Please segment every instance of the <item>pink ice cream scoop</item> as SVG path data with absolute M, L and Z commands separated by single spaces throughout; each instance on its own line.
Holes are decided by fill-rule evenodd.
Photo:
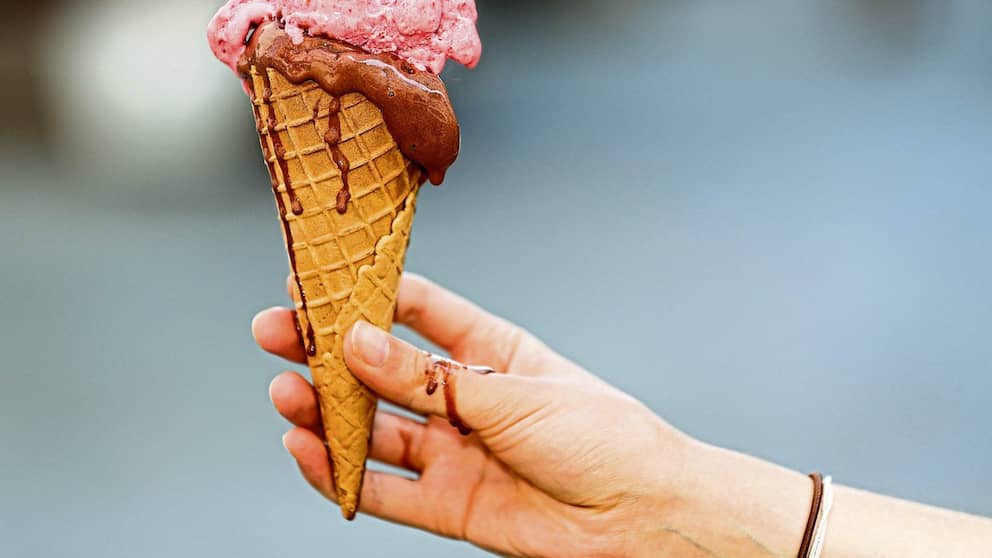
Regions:
M 477 12 L 474 0 L 230 0 L 217 13 L 208 26 L 208 39 L 215 56 L 236 72 L 239 59 L 245 51 L 247 38 L 252 30 L 262 23 L 276 21 L 285 26 L 286 32 L 297 43 L 302 42 L 304 34 L 342 41 L 376 54 L 387 52 L 394 53 L 420 69 L 439 74 L 449 58 L 473 68 L 481 58 L 481 42 L 476 28 Z

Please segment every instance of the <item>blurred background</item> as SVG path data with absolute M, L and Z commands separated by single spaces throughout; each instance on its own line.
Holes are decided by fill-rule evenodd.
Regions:
M 424 194 L 408 265 L 534 331 L 556 348 L 637 396 L 680 428 L 704 440 L 751 453 L 800 470 L 825 470 L 844 483 L 979 514 L 991 514 L 992 394 L 992 166 L 992 4 L 982 0 L 838 0 L 827 2 L 543 1 L 483 0 L 479 5 L 486 56 L 476 72 L 450 66 L 446 78 L 464 129 L 463 154 L 444 187 Z M 0 233 L 0 492 L 0 555 L 34 557 L 263 557 L 301 554 L 426 557 L 482 555 L 471 548 L 363 518 L 351 526 L 306 487 L 279 441 L 286 427 L 267 403 L 267 382 L 286 365 L 257 351 L 248 333 L 255 310 L 284 302 L 286 258 L 248 104 L 236 80 L 208 51 L 204 28 L 221 0 L 5 2 L 7 24 L 0 37 Z

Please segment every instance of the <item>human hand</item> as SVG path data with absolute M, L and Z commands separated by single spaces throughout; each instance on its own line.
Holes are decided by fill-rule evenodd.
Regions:
M 713 557 L 776 557 L 796 555 L 811 497 L 809 480 L 803 475 L 757 459 L 702 444 L 679 433 L 640 404 L 550 350 L 527 333 L 418 276 L 403 276 L 396 318 L 465 363 L 483 364 L 505 373 L 490 374 L 429 355 L 364 323 L 356 326 L 345 340 L 346 359 L 353 372 L 383 398 L 429 418 L 423 423 L 380 411 L 376 419 L 371 458 L 419 474 L 417 481 L 369 470 L 363 490 L 361 512 L 471 543 L 503 555 L 527 557 L 590 556 Z M 933 556 L 973 556 L 988 544 L 992 521 L 839 487 L 824 556 Z M 283 439 L 307 481 L 328 499 L 336 497 L 314 389 L 300 374 L 286 373 L 274 379 L 270 391 L 277 410 L 296 426 Z M 261 347 L 300 364 L 306 361 L 290 309 L 272 309 L 258 315 L 252 326 Z M 464 438 L 448 420 L 477 432 Z
M 491 315 L 422 278 L 406 274 L 401 285 L 396 319 L 448 352 L 455 361 L 494 368 L 500 374 L 484 375 L 455 364 L 445 379 L 443 362 L 363 322 L 346 337 L 346 361 L 354 373 L 382 398 L 429 418 L 425 424 L 381 411 L 376 418 L 371 459 L 420 474 L 416 480 L 369 470 L 361 499 L 361 512 L 475 544 L 500 554 L 516 556 L 596 556 L 635 555 L 636 528 L 659 513 L 692 447 L 692 442 L 659 419 L 649 409 L 560 356 L 521 329 Z M 306 480 L 326 498 L 335 499 L 332 476 L 323 440 L 315 391 L 301 375 L 288 372 L 273 380 L 270 393 L 277 410 L 296 427 L 283 438 Z M 307 361 L 294 327 L 295 314 L 290 309 L 270 309 L 257 316 L 252 329 L 261 348 L 298 363 Z M 476 433 L 464 438 L 449 422 L 453 417 Z M 433 381 L 439 384 L 431 396 L 426 386 Z

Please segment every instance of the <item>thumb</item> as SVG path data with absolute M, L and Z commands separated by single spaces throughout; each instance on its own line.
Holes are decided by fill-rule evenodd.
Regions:
M 359 322 L 350 331 L 344 341 L 346 363 L 357 378 L 384 399 L 420 414 L 440 416 L 447 419 L 464 434 L 475 431 L 483 435 L 505 431 L 526 417 L 531 417 L 545 405 L 539 379 L 495 373 L 492 369 L 466 365 L 432 355 L 396 338 L 365 322 Z

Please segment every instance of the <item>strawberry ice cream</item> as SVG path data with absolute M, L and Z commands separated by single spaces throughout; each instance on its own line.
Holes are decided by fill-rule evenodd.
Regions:
M 477 64 L 481 55 L 481 41 L 476 29 L 477 11 L 474 0 L 229 0 L 209 23 L 208 36 L 211 48 L 217 57 L 236 72 L 239 59 L 245 51 L 248 37 L 262 23 L 273 21 L 284 26 L 287 34 L 298 44 L 302 43 L 304 34 L 342 41 L 374 54 L 393 53 L 420 69 L 439 74 L 449 58 L 472 68 Z

